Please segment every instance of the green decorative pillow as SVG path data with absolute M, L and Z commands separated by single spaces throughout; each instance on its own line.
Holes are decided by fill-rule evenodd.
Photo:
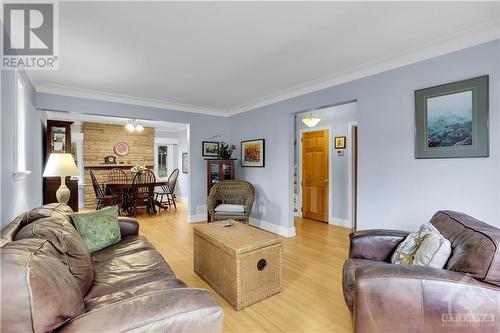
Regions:
M 89 213 L 82 213 L 72 214 L 71 217 L 75 226 L 91 253 L 101 250 L 118 242 L 121 240 L 121 235 L 118 220 L 118 206 L 113 206 Z

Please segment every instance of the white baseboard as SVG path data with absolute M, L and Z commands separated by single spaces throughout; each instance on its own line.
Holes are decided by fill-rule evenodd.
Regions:
M 285 227 L 278 225 L 265 221 L 250 217 L 249 222 L 250 225 L 257 227 L 262 229 L 279 235 L 285 237 L 293 237 L 296 235 L 295 231 L 295 227 Z
M 191 223 L 195 223 L 200 222 L 207 221 L 207 214 L 198 214 L 196 215 L 189 215 L 188 218 L 188 222 Z
M 351 222 L 347 219 L 343 219 L 334 217 L 330 217 L 329 225 L 330 224 L 331 224 L 347 228 L 351 228 Z

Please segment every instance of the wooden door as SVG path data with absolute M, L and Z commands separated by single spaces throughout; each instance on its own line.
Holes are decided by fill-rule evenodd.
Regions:
M 328 130 L 319 130 L 321 131 L 305 132 L 302 135 L 302 216 L 306 218 L 312 219 L 328 223 L 329 181 L 329 135 Z

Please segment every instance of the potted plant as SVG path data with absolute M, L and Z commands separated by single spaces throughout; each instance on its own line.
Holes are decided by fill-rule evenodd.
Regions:
M 224 142 L 220 142 L 219 146 L 218 153 L 219 158 L 223 159 L 227 159 L 231 158 L 233 152 L 236 148 L 236 146 L 235 145 L 231 145 Z
M 136 164 L 135 166 L 131 168 L 131 172 L 135 175 L 136 174 L 140 174 L 147 170 L 146 166 L 141 164 Z

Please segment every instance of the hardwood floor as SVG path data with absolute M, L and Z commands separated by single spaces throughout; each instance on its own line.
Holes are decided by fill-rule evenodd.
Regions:
M 350 314 L 344 302 L 341 284 L 343 263 L 348 255 L 348 239 L 349 229 L 333 226 L 323 223 L 299 218 L 295 221 L 297 236 L 293 238 L 283 238 L 284 249 L 283 254 L 283 292 L 237 312 L 221 297 L 216 293 L 199 277 L 193 272 L 193 240 L 192 225 L 187 222 L 187 210 L 185 204 L 179 203 L 178 210 L 164 211 L 156 215 L 142 215 L 136 216 L 140 223 L 140 233 L 148 238 L 157 248 L 168 262 L 178 277 L 191 287 L 199 287 L 211 290 L 225 310 L 224 332 L 352 332 L 351 319 Z

